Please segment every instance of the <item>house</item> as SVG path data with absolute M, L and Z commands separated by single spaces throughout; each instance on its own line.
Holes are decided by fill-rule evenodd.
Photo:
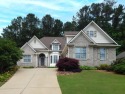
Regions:
M 125 58 L 125 51 L 117 55 L 116 59 L 121 59 Z
M 60 57 L 68 57 L 78 59 L 80 63 L 80 65 L 95 66 L 97 66 L 101 64 L 111 64 L 115 59 L 116 61 L 116 47 L 120 46 L 105 32 L 93 21 L 86 26 L 86 27 L 80 31 L 69 31 L 64 33 L 64 37 L 44 37 L 40 39 L 39 39 L 35 36 L 28 41 L 28 42 L 24 44 L 21 48 L 24 52 L 23 54 L 23 58 L 19 61 L 16 63 L 20 66 L 30 66 L 39 67 L 44 66 L 48 67 L 55 66 L 56 64 L 56 63 Z

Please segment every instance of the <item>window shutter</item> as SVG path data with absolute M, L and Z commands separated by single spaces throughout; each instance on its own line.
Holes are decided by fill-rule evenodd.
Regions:
M 87 31 L 87 35 L 89 36 L 89 31 Z
M 106 50 L 106 58 L 108 61 L 108 47 Z
M 97 31 L 94 31 L 94 37 L 98 36 L 97 35 Z
M 51 64 L 52 62 L 52 55 L 51 57 Z
M 59 50 L 61 50 L 61 45 L 59 45 Z
M 52 45 L 50 45 L 50 49 L 52 50 Z
M 91 48 L 87 47 L 86 50 L 87 59 L 89 59 L 89 49 Z
M 100 48 L 97 49 L 98 53 L 98 60 L 100 60 Z

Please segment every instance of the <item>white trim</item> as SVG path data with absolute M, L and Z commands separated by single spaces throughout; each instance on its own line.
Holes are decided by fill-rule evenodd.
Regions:
M 49 50 L 38 38 L 34 35 L 28 42 L 28 43 L 31 42 L 35 37 L 41 44 L 42 45 Z
M 88 51 L 87 53 L 88 48 L 85 46 L 75 46 L 74 49 L 74 58 L 79 60 L 82 61 L 87 61 L 88 59 L 88 53 L 87 55 Z M 86 52 L 86 58 L 85 59 L 81 58 L 76 58 L 76 48 L 85 48 Z
M 32 63 L 32 56 L 31 54 L 23 54 L 23 58 L 21 59 L 23 59 L 23 63 L 28 64 L 28 63 Z M 29 62 L 24 62 L 24 55 L 28 55 L 31 56 L 31 60 L 30 58 L 31 61 Z
M 54 42 L 55 41 L 56 41 L 60 44 L 61 44 L 56 38 L 56 36 L 54 40 L 54 41 L 51 42 L 52 45 Z
M 35 52 L 36 52 L 27 42 L 20 48 L 22 49 L 27 45 Z
M 99 48 L 100 57 L 99 55 L 100 58 L 100 61 L 106 61 L 107 59 L 107 49 L 103 47 Z M 105 58 L 103 59 L 101 59 L 101 49 L 105 49 L 104 56 L 105 54 Z

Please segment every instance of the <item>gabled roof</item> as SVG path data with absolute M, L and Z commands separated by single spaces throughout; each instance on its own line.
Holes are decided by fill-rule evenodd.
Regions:
M 91 21 L 83 30 L 84 32 L 86 28 L 87 28 L 92 24 L 93 24 L 100 30 L 101 30 L 104 35 L 108 37 L 111 41 L 117 45 L 118 45 L 107 33 L 103 30 L 93 21 Z
M 80 34 L 82 34 L 91 42 L 95 44 L 94 40 L 93 40 L 85 34 L 83 30 L 81 30 L 74 38 L 69 41 L 69 43 L 73 42 Z
M 125 52 L 120 53 L 119 55 L 117 55 L 116 59 L 118 59 L 125 58 Z
M 62 44 L 56 39 L 52 41 L 51 44 L 55 43 L 56 42 L 60 44 Z
M 27 42 L 29 43 L 30 42 L 35 38 L 39 41 L 41 45 L 42 45 L 46 48 L 48 49 L 48 48 L 45 44 L 44 46 L 44 42 L 43 44 L 35 35 Z
M 27 41 L 21 48 L 22 50 L 25 46 L 29 46 L 34 52 L 36 52 L 28 43 Z
M 61 43 L 61 51 L 64 47 L 66 42 L 65 43 L 65 38 L 63 37 L 44 37 L 39 40 L 49 49 L 51 49 L 51 44 L 55 39 Z
M 79 31 L 64 31 L 64 35 L 75 35 L 79 33 Z

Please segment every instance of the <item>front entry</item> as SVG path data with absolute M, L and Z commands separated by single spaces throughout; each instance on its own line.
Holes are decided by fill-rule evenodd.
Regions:
M 39 55 L 39 67 L 44 66 L 45 66 L 45 53 L 44 55 L 43 53 Z

